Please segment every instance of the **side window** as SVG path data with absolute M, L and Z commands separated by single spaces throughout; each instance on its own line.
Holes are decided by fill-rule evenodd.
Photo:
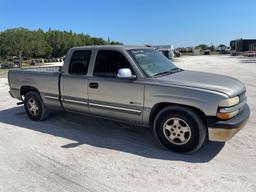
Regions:
M 132 68 L 130 64 L 127 60 L 123 54 L 117 51 L 104 50 L 100 50 L 97 55 L 95 63 L 93 75 L 95 76 L 108 77 L 114 77 L 114 79 L 117 75 L 118 70 L 122 68 L 129 68 L 133 72 Z
M 86 75 L 87 73 L 88 68 L 90 60 L 91 55 L 91 51 L 85 50 L 81 50 L 77 51 L 74 51 L 70 61 L 69 69 L 69 73 L 71 74 L 80 75 Z

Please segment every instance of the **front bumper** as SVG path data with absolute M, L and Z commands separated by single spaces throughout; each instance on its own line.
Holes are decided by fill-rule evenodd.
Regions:
M 208 127 L 208 132 L 209 140 L 214 141 L 222 141 L 220 142 L 226 141 L 230 139 L 239 131 L 245 126 L 249 118 L 250 114 L 250 110 L 248 104 L 246 104 L 243 110 L 236 116 L 228 120 L 219 120 L 218 118 L 214 117 L 208 117 L 207 121 Z

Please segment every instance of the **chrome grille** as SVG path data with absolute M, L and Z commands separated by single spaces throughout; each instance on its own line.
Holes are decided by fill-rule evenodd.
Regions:
M 245 98 L 246 100 L 246 92 L 244 90 L 244 92 L 239 95 L 238 94 L 240 102 L 244 100 Z

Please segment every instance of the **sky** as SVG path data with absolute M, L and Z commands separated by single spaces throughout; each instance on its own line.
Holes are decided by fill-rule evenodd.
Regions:
M 44 30 L 52 29 L 65 30 L 72 30 L 73 32 L 89 34 L 89 35 L 117 41 L 130 45 L 136 45 L 151 44 L 155 45 L 172 44 L 176 47 L 187 46 L 195 46 L 199 44 L 218 45 L 223 43 L 228 45 L 230 40 L 240 38 L 256 38 L 256 0 L 21 0 L 0 0 L 0 31 L 10 28 L 23 27 L 34 30 L 40 28 Z

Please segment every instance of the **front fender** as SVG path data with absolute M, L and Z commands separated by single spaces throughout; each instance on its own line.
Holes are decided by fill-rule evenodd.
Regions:
M 147 124 L 150 120 L 150 114 L 155 105 L 162 103 L 166 103 L 182 105 L 189 106 L 198 109 L 203 112 L 207 116 L 215 116 L 217 111 L 218 106 L 220 101 L 224 99 L 228 98 L 228 96 L 222 93 L 203 89 L 190 87 L 174 86 L 151 85 L 147 85 L 145 88 L 145 93 L 143 123 Z

